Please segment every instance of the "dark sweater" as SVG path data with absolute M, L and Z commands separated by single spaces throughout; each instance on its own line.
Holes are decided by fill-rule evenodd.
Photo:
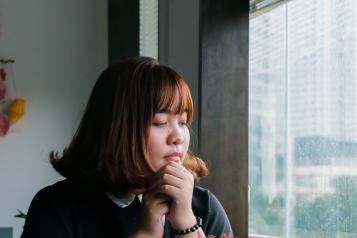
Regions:
M 95 189 L 68 180 L 64 180 L 56 183 L 41 190 L 34 197 L 29 208 L 23 232 L 20 238 L 113 238 L 126 238 L 138 229 L 141 203 L 137 198 L 127 207 L 121 208 L 108 198 L 106 194 Z M 223 233 L 229 233 L 232 237 L 232 231 L 229 221 L 223 208 L 215 196 L 207 190 L 200 187 L 196 186 L 193 193 L 192 206 L 194 214 L 202 218 L 203 222 L 202 228 L 206 235 L 213 235 L 218 237 Z M 166 218 L 164 237 L 174 237 L 168 220 Z

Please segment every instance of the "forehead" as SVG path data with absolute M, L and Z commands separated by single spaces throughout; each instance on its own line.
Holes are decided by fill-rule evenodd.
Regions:
M 181 111 L 180 108 L 181 107 L 187 108 L 186 101 L 181 95 L 177 88 L 174 92 L 169 92 L 163 93 L 157 102 L 157 112 L 161 112 L 178 113 Z
M 193 105 L 190 104 L 190 96 L 182 88 L 176 87 L 175 89 L 167 90 L 163 90 L 156 101 L 157 101 L 156 106 L 156 108 L 155 112 L 158 113 L 162 112 L 176 114 L 181 114 L 190 110 L 189 108 Z
M 191 120 L 193 112 L 193 105 L 191 95 L 188 87 L 181 76 L 174 71 L 169 68 L 165 67 L 158 67 L 160 66 L 156 67 L 151 78 L 150 76 L 150 84 L 147 96 L 148 96 L 145 104 L 148 106 L 148 110 L 150 110 L 150 114 L 151 118 L 156 113 L 164 112 L 168 112 L 174 114 L 181 114 L 187 112 L 188 120 Z
M 187 114 L 187 111 L 181 112 L 183 113 L 178 113 L 174 111 L 168 110 L 164 111 L 159 111 L 154 114 L 154 116 L 167 115 L 165 114 L 176 116 L 187 116 L 188 112 Z

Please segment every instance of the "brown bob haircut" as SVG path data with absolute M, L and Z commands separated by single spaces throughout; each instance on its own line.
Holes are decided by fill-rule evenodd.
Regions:
M 66 178 L 84 181 L 97 186 L 101 189 L 114 192 L 120 195 L 125 195 L 136 189 L 142 189 L 148 186 L 148 178 L 154 174 L 146 162 L 146 155 L 149 130 L 155 112 L 172 110 L 175 96 L 179 95 L 179 103 L 173 111 L 177 113 L 187 112 L 188 125 L 192 123 L 193 109 L 192 98 L 188 87 L 181 76 L 171 68 L 161 64 L 153 58 L 145 57 L 131 58 L 111 66 L 103 72 L 97 81 L 92 92 L 79 126 L 69 146 L 64 149 L 62 156 L 55 152 L 51 152 L 50 161 L 56 171 Z M 208 171 L 204 162 L 199 158 L 187 153 L 183 165 L 193 174 L 196 183 L 202 177 L 207 175 Z

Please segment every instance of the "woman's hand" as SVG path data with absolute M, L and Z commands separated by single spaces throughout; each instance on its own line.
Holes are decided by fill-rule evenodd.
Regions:
M 166 217 L 170 222 L 173 228 L 178 229 L 185 229 L 194 226 L 196 223 L 196 219 L 193 213 L 192 208 L 192 197 L 194 185 L 194 179 L 192 174 L 186 170 L 183 166 L 175 162 L 171 162 L 166 165 L 162 167 L 152 179 L 151 182 L 150 190 L 152 190 L 168 196 L 171 198 L 170 206 Z
M 139 230 L 134 234 L 133 233 L 132 237 L 144 238 L 152 237 L 154 238 L 159 237 L 163 237 L 164 231 L 163 215 L 169 211 L 169 207 L 170 199 L 167 195 L 162 194 L 152 190 L 149 190 L 143 194 L 142 206 L 141 211 L 141 218 Z

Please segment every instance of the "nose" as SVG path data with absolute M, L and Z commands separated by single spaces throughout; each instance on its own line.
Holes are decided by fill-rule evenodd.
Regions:
M 171 132 L 168 138 L 168 144 L 171 145 L 175 145 L 182 144 L 184 141 L 183 133 L 180 128 L 176 127 L 174 127 Z

